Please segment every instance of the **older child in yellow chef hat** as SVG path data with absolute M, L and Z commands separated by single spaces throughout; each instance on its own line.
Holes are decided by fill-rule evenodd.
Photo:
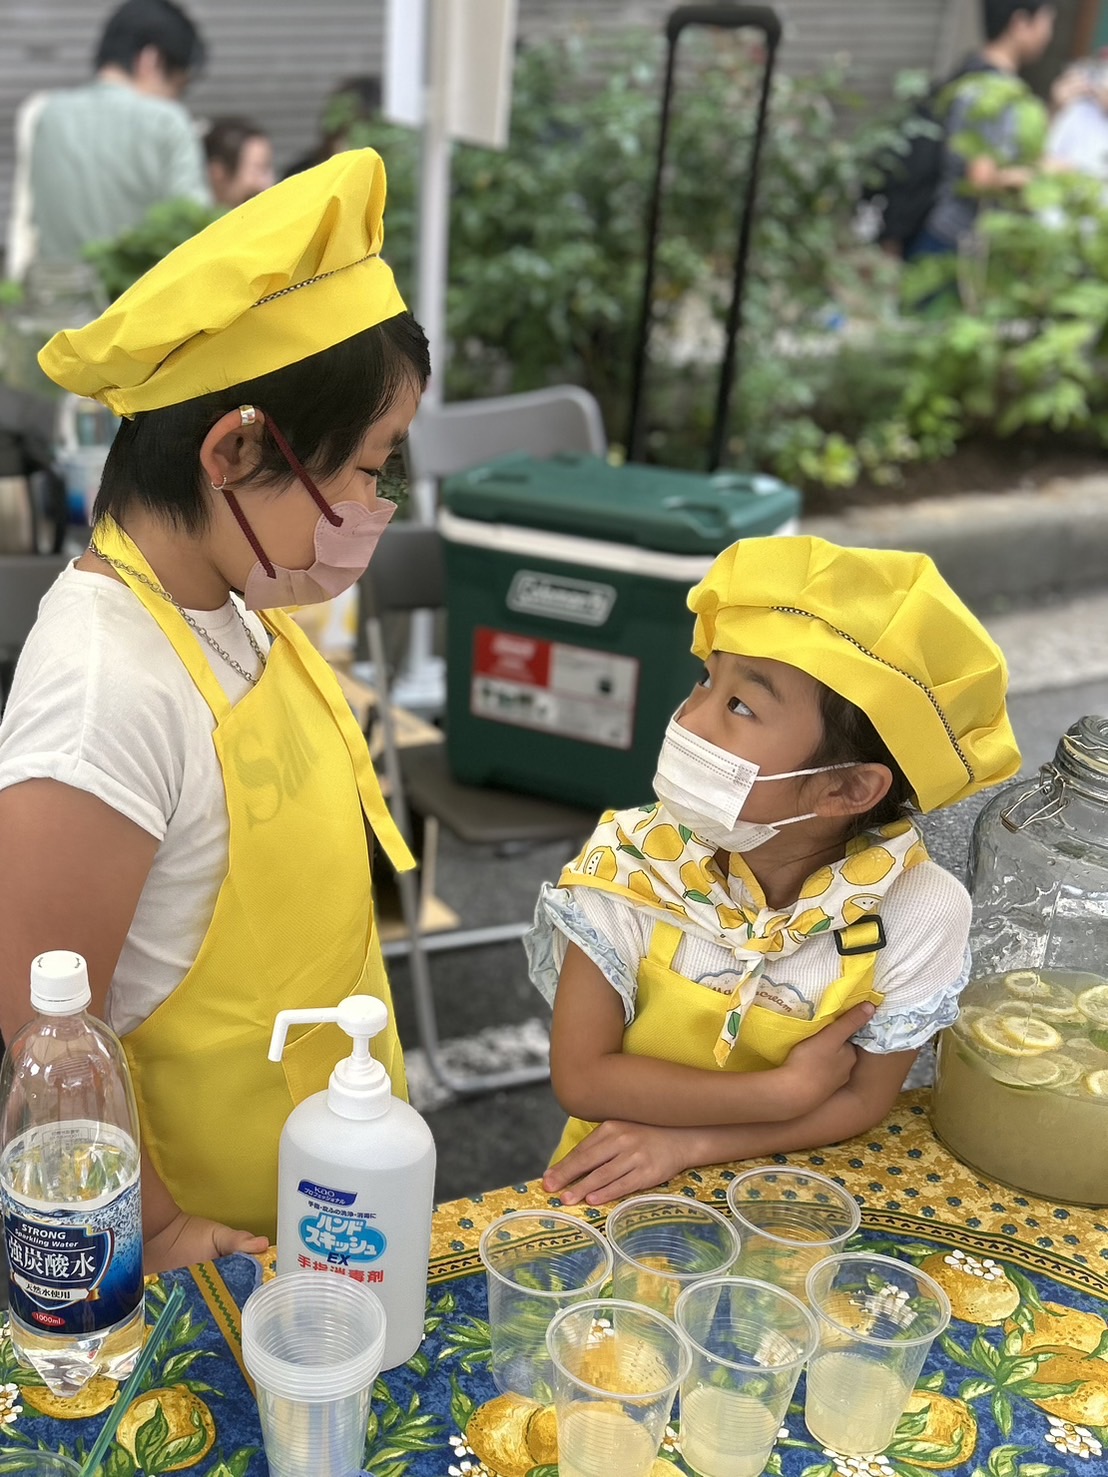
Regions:
M 867 1130 L 885 1117 L 921 1047 L 954 1018 L 968 971 L 969 898 L 961 883 L 931 861 L 912 814 L 944 807 L 1017 773 L 1020 758 L 1005 710 L 1006 670 L 1001 652 L 924 555 L 838 547 L 814 537 L 746 539 L 722 553 L 688 599 L 696 618 L 692 651 L 705 663 L 703 677 L 667 728 L 658 762 L 653 803 L 606 814 L 578 857 L 541 896 L 528 946 L 534 983 L 553 1001 L 552 1080 L 559 1101 L 571 1116 L 543 1185 L 569 1203 L 599 1203 L 661 1183 L 687 1167 L 831 1144 Z
M 39 355 L 44 371 L 67 391 L 96 398 L 124 418 L 107 459 L 89 550 L 50 589 L 23 654 L 0 729 L 0 1030 L 8 1039 L 26 1015 L 28 965 L 38 951 L 66 946 L 88 958 L 94 1007 L 124 1039 L 142 1123 L 144 1224 L 148 1270 L 264 1246 L 275 1230 L 278 1134 L 292 1106 L 323 1086 L 345 1046 L 331 1025 L 301 1033 L 278 1067 L 266 1060 L 274 1013 L 284 1007 L 329 1008 L 354 991 L 390 1001 L 373 909 L 368 831 L 399 868 L 414 865 L 384 805 L 363 738 L 329 668 L 282 607 L 321 601 L 356 584 L 394 508 L 377 497 L 378 474 L 411 421 L 429 372 L 427 345 L 381 256 L 386 175 L 379 156 L 368 150 L 347 152 L 256 197 L 168 255 L 92 324 L 56 335 Z M 401 1047 L 392 1025 L 373 1043 L 398 1093 L 405 1092 Z

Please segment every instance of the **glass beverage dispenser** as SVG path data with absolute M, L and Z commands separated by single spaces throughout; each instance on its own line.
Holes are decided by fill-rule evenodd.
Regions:
M 1085 717 L 1069 729 L 1036 780 L 1006 787 L 983 808 L 975 828 L 969 866 L 975 912 L 971 932 L 972 971 L 957 1023 L 942 1036 L 931 1120 L 937 1135 L 963 1162 L 998 1181 L 1049 1199 L 1096 1206 L 1108 1205 L 1108 717 Z

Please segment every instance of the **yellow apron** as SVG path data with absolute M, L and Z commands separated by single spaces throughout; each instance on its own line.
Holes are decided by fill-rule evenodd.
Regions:
M 368 824 L 394 866 L 407 870 L 415 864 L 385 805 L 363 737 L 327 664 L 288 615 L 269 611 L 262 617 L 273 642 L 260 681 L 232 707 L 193 632 L 174 607 L 125 573 L 126 582 L 160 626 L 215 716 L 213 740 L 223 776 L 229 824 L 229 866 L 195 962 L 171 996 L 125 1039 L 147 1152 L 181 1209 L 274 1238 L 278 1137 L 293 1106 L 325 1086 L 335 1062 L 350 1051 L 349 1039 L 332 1023 L 310 1028 L 289 1041 L 281 1066 L 268 1062 L 267 1051 L 275 1013 L 280 1009 L 332 1007 L 350 993 L 370 994 L 389 1006 L 390 1025 L 373 1043 L 374 1055 L 387 1067 L 395 1093 L 406 1096 L 403 1060 L 375 924 L 371 888 Z M 138 549 L 107 521 L 95 533 L 101 551 L 154 577 Z
M 726 997 L 677 973 L 672 964 L 684 933 L 678 926 L 658 920 L 653 926 L 648 953 L 638 969 L 635 1016 L 624 1032 L 622 1050 L 627 1054 L 648 1056 L 706 1070 L 719 1070 L 714 1054 Z M 877 953 L 884 941 L 878 923 L 872 917 L 838 931 L 838 945 L 843 957 L 843 974 L 827 986 L 811 1020 L 788 1016 L 754 1003 L 744 1013 L 739 1038 L 722 1070 L 754 1073 L 782 1065 L 794 1047 L 852 1008 L 868 1000 L 878 1006 L 885 997 L 872 989 Z M 551 1162 L 556 1163 L 588 1136 L 597 1124 L 570 1117 Z

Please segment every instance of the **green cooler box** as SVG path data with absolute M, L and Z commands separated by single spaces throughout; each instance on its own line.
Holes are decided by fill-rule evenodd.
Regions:
M 452 772 L 464 783 L 501 786 L 584 806 L 623 807 L 650 801 L 656 759 L 667 721 L 688 694 L 702 669 L 689 652 L 693 623 L 685 598 L 717 553 L 739 538 L 790 532 L 800 509 L 800 494 L 772 477 L 686 473 L 640 465 L 614 467 L 596 456 L 562 456 L 541 460 L 518 454 L 491 462 L 445 482 L 440 526 L 445 540 L 448 612 L 447 745 Z

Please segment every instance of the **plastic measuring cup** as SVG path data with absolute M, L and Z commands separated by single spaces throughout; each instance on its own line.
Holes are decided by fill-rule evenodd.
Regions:
M 849 1238 L 857 1232 L 861 1217 L 857 1203 L 846 1190 L 828 1178 L 809 1171 L 790 1167 L 753 1169 L 740 1174 L 728 1185 L 727 1200 L 742 1240 L 742 1250 L 736 1270 L 745 1277 L 775 1284 L 804 1299 L 807 1273 L 821 1260 L 842 1251 Z
M 580 1218 L 552 1210 L 510 1212 L 492 1223 L 480 1237 L 479 1252 L 487 1274 L 492 1376 L 499 1390 L 546 1402 L 551 1398 L 552 1368 L 546 1344 L 546 1331 L 554 1315 L 567 1306 L 598 1296 L 611 1275 L 612 1253 L 602 1233 Z
M 935 1338 L 947 1327 L 952 1312 L 946 1293 L 934 1280 L 911 1265 L 892 1258 L 862 1252 L 831 1256 L 812 1269 L 807 1278 L 808 1301 L 818 1323 L 819 1341 L 808 1368 L 805 1422 L 810 1432 L 822 1445 L 846 1456 L 869 1456 L 882 1452 L 892 1439 Z
M 583 1302 L 563 1310 L 550 1324 L 546 1340 L 553 1366 L 560 1477 L 645 1477 L 656 1458 L 679 1384 L 687 1376 L 691 1362 L 690 1348 L 673 1322 L 654 1310 L 618 1298 Z
M 381 1367 L 385 1338 L 385 1312 L 379 1300 L 366 1286 L 340 1276 L 309 1272 L 288 1274 L 262 1286 L 245 1303 L 242 1320 L 243 1361 L 255 1384 L 265 1450 L 271 1477 L 354 1477 L 361 1472 L 373 1385 Z
M 766 1465 L 802 1369 L 817 1344 L 817 1323 L 800 1299 L 773 1285 L 742 1278 L 718 1277 L 697 1282 L 683 1292 L 676 1305 L 676 1322 L 692 1346 L 692 1365 L 681 1387 L 680 1415 L 681 1445 L 685 1463 L 702 1477 L 758 1477 Z
M 624 1200 L 608 1216 L 605 1232 L 613 1250 L 613 1296 L 652 1307 L 672 1318 L 678 1297 L 689 1285 L 702 1278 L 732 1272 L 740 1253 L 740 1237 L 734 1226 L 718 1211 L 691 1198 L 677 1195 L 641 1195 Z

